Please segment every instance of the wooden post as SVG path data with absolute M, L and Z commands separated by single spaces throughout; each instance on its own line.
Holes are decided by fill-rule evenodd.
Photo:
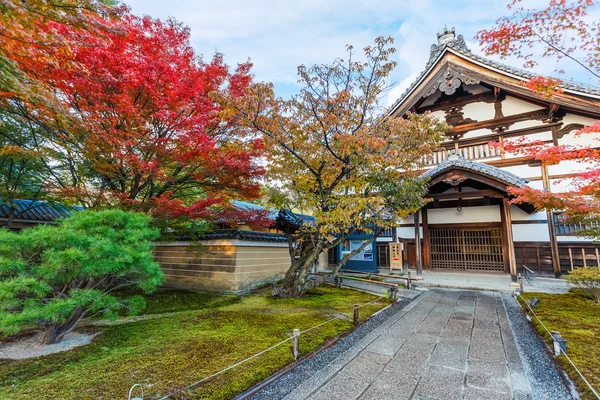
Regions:
M 415 253 L 416 262 L 417 276 L 422 277 L 422 262 L 421 243 L 421 239 L 419 217 L 419 211 L 414 213 L 415 240 Z
M 431 269 L 431 258 L 430 237 L 428 225 L 428 214 L 426 208 L 422 208 L 421 212 L 422 214 L 423 243 L 423 269 Z
M 508 266 L 508 269 L 511 276 L 511 284 L 517 284 L 517 271 L 516 260 L 512 230 L 512 225 L 509 199 L 505 196 L 500 206 L 503 241 L 503 247 L 505 259 Z
M 297 360 L 299 356 L 299 344 L 300 330 L 298 329 L 294 329 L 293 332 L 293 355 L 295 360 Z
M 353 321 L 355 325 L 358 324 L 359 320 L 359 306 L 358 304 L 354 304 L 354 314 Z
M 547 209 L 547 216 L 549 235 L 551 251 L 551 256 L 554 274 L 556 278 L 560 277 L 561 273 L 560 264 L 560 257 L 559 253 L 557 240 L 556 235 L 556 231 L 553 211 Z M 550 183 L 548 173 L 547 166 L 543 165 L 541 167 L 543 186 L 544 190 L 550 192 Z
M 587 267 L 587 261 L 585 251 L 586 250 L 582 247 L 581 249 L 583 261 L 583 266 L 586 267 Z
M 570 262 L 570 268 L 572 272 L 574 269 L 574 265 L 573 261 L 572 250 L 570 246 L 568 249 L 569 258 Z

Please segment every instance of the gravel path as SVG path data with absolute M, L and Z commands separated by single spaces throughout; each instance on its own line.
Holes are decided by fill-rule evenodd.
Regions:
M 562 379 L 562 374 L 556 367 L 555 362 L 548 353 L 545 345 L 531 327 L 530 322 L 526 319 L 521 307 L 516 300 L 511 295 L 503 294 L 502 299 L 515 339 L 523 364 L 524 369 L 533 390 L 534 395 L 534 399 L 571 399 L 572 397 Z

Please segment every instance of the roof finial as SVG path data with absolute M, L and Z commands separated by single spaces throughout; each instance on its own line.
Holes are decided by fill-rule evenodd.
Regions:
M 455 39 L 455 27 L 452 27 L 449 31 L 448 29 L 446 25 L 445 25 L 442 33 L 438 33 L 437 36 L 438 40 L 438 44 L 441 45 L 446 43 L 454 39 Z

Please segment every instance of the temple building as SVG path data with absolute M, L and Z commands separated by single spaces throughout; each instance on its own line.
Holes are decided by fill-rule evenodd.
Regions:
M 576 234 L 583 227 L 566 223 L 559 212 L 538 212 L 529 204 L 511 205 L 507 188 L 525 186 L 559 192 L 568 186 L 576 173 L 585 170 L 586 166 L 576 162 L 566 162 L 546 167 L 531 158 L 506 154 L 488 143 L 516 139 L 541 140 L 554 145 L 598 146 L 599 134 L 576 136 L 575 131 L 600 119 L 600 89 L 566 82 L 562 84 L 562 92 L 548 99 L 531 92 L 523 84 L 536 75 L 472 54 L 461 35 L 456 36 L 453 28 L 438 34 L 438 43 L 432 45 L 429 59 L 422 73 L 390 109 L 390 116 L 401 117 L 408 112 L 422 113 L 430 112 L 452 126 L 439 150 L 425 160 L 428 167 L 421 172 L 430 179 L 428 197 L 434 199 L 411 218 L 375 241 L 377 268 L 390 267 L 389 242 L 401 242 L 404 266 L 417 269 L 457 270 L 469 273 L 480 271 L 510 274 L 514 281 L 524 265 L 541 275 L 559 276 L 575 267 L 587 265 L 600 265 L 599 245 Z

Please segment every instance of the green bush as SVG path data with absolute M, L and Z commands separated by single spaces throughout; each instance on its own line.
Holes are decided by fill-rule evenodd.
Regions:
M 59 342 L 65 335 L 75 329 L 81 320 L 100 314 L 115 319 L 119 310 L 126 307 L 132 316 L 146 306 L 142 296 L 119 298 L 113 295 L 114 291 L 126 288 L 138 288 L 148 293 L 156 289 L 164 279 L 160 266 L 153 260 L 150 241 L 158 237 L 158 231 L 150 227 L 150 218 L 144 214 L 127 212 L 119 210 L 77 212 L 57 225 L 42 225 L 16 233 L 0 229 L 0 333 L 5 335 L 14 334 L 33 325 L 44 326 L 43 342 L 47 344 Z
M 581 267 L 583 268 L 578 268 L 570 272 L 566 279 L 570 285 L 583 291 L 589 295 L 600 305 L 600 267 Z

